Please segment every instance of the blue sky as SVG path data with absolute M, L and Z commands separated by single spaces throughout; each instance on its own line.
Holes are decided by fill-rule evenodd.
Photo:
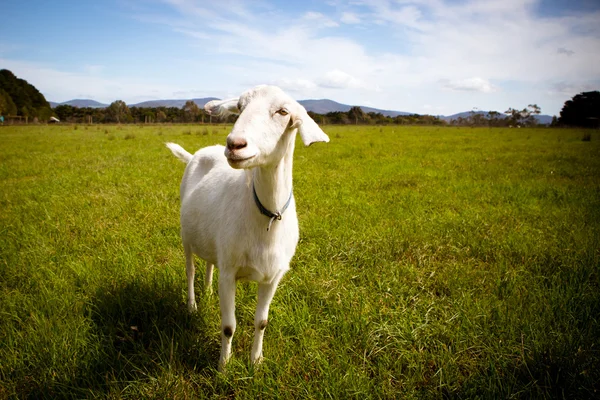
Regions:
M 581 91 L 600 90 L 600 0 L 459 0 L 416 0 L 294 1 L 272 0 L 244 1 L 229 0 L 211 1 L 172 0 L 48 1 L 4 0 L 0 9 L 0 68 L 6 68 L 33 84 L 51 101 L 61 102 L 76 98 L 88 98 L 107 103 L 120 99 L 130 104 L 146 100 L 236 96 L 256 84 L 277 84 L 298 100 L 328 98 L 342 103 L 411 112 L 448 115 L 473 109 L 504 111 L 510 107 L 523 108 L 532 103 L 538 104 L 544 114 L 557 115 L 565 101 Z

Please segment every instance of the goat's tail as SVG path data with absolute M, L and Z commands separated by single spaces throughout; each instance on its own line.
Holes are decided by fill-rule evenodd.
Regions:
M 169 143 L 165 143 L 165 144 L 179 160 L 185 163 L 189 163 L 193 156 L 179 145 L 174 143 L 168 142 Z

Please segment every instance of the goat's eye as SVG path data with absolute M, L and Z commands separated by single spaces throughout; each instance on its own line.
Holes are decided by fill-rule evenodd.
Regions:
M 277 113 L 283 116 L 284 116 L 288 115 L 288 111 L 287 110 L 282 108 L 277 111 Z

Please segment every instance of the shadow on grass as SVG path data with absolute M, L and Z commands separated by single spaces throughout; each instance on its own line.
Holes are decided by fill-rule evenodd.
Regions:
M 197 298 L 199 311 L 195 314 L 189 314 L 179 285 L 160 278 L 153 280 L 135 276 L 131 282 L 107 282 L 97 290 L 90 302 L 88 320 L 92 322 L 91 338 L 85 363 L 80 363 L 76 377 L 68 382 L 53 382 L 29 394 L 34 397 L 52 398 L 96 395 L 121 395 L 134 382 L 151 382 L 161 375 L 174 371 L 186 375 L 203 371 L 205 375 L 214 375 L 219 353 L 218 335 L 211 334 L 209 320 L 218 317 L 204 306 L 212 301 L 201 297 Z
M 189 314 L 181 293 L 181 288 L 169 283 L 157 282 L 143 283 L 135 281 L 113 288 L 103 288 L 97 291 L 92 318 L 102 336 L 105 348 L 120 358 L 127 356 L 134 358 L 152 357 L 152 361 L 163 363 L 168 362 L 176 362 L 192 368 L 203 368 L 219 357 L 210 353 L 210 349 L 216 347 L 210 342 L 207 323 L 210 316 L 200 303 L 198 314 Z

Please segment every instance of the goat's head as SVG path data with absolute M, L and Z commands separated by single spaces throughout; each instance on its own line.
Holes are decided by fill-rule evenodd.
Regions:
M 227 145 L 225 153 L 229 163 L 233 168 L 250 168 L 259 166 L 276 164 L 283 158 L 291 141 L 295 140 L 295 133 L 299 132 L 303 142 L 307 146 L 315 142 L 328 142 L 329 138 L 318 126 L 307 113 L 304 107 L 287 95 L 279 87 L 262 85 L 244 92 L 240 97 L 226 100 L 215 100 L 205 104 L 205 109 L 209 114 L 220 116 L 231 114 L 240 114 L 232 130 L 227 138 Z

